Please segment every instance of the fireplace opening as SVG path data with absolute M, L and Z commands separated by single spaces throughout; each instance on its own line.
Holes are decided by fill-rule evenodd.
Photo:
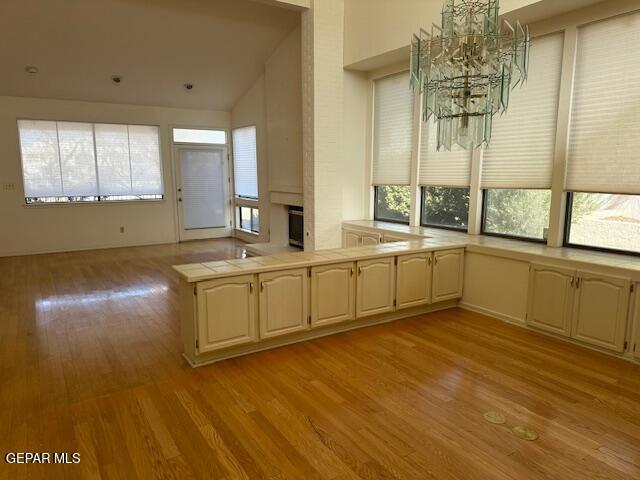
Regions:
M 288 212 L 289 224 L 289 245 L 304 249 L 304 218 L 303 207 L 293 206 L 289 206 Z

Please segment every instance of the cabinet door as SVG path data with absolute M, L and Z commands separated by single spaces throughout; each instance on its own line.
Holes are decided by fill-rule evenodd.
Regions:
M 416 254 L 399 256 L 397 262 L 396 297 L 397 305 L 397 309 L 408 308 L 430 303 L 431 299 L 432 257 L 431 253 Z
M 456 250 L 439 251 L 434 252 L 433 269 L 433 281 L 431 301 L 434 303 L 438 302 L 462 297 L 464 260 L 464 250 L 458 249 Z
M 198 323 L 198 335 L 199 353 L 203 353 L 256 341 L 256 300 L 254 292 L 254 277 L 249 275 L 198 283 L 197 287 Z
M 366 245 L 378 245 L 380 242 L 381 238 L 379 234 L 367 233 L 362 233 L 361 236 L 361 242 L 363 246 Z
M 348 248 L 360 246 L 361 240 L 360 235 L 355 232 L 349 231 L 343 231 L 343 248 Z
M 583 272 L 578 272 L 575 288 L 575 298 L 572 327 L 572 336 L 576 339 L 595 345 L 620 352 L 624 351 L 624 347 L 631 282 L 627 279 Z
M 566 336 L 570 336 L 571 326 L 571 314 L 573 306 L 573 299 L 575 276 L 575 270 L 548 266 L 540 264 L 532 264 L 530 272 L 528 306 L 527 315 L 527 324 L 544 330 Z
M 274 272 L 270 272 L 259 275 L 260 288 L 259 301 L 259 310 L 260 316 L 259 321 L 261 338 L 269 338 L 288 334 L 308 329 L 308 279 L 307 268 Z
M 394 257 L 385 258 L 363 261 L 357 263 L 357 305 L 356 314 L 358 318 L 394 311 L 394 291 L 395 271 Z
M 311 268 L 311 327 L 317 327 L 355 319 L 355 287 L 354 262 L 338 264 Z

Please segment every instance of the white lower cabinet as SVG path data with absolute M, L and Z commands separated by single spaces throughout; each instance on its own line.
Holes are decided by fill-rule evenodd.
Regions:
M 259 316 L 260 338 L 265 339 L 289 334 L 305 330 L 309 328 L 308 315 L 308 274 L 306 268 L 300 268 L 259 274 Z
M 590 344 L 619 352 L 624 350 L 625 335 L 631 287 L 631 283 L 628 279 L 558 267 L 532 263 L 531 268 L 527 318 L 528 325 L 585 342 Z
M 355 303 L 356 295 L 355 266 L 353 262 L 344 263 L 311 268 L 311 324 L 312 328 L 338 323 L 355 319 Z
M 381 235 L 372 233 L 363 233 L 360 235 L 361 239 L 361 245 L 365 246 L 370 245 L 377 245 L 381 243 Z
M 530 269 L 528 307 L 526 320 L 528 325 L 550 332 L 566 336 L 570 336 L 573 304 L 573 287 L 575 280 L 575 270 L 548 266 L 540 264 L 532 264 Z
M 397 261 L 396 294 L 396 308 L 400 309 L 414 307 L 427 304 L 431 302 L 432 273 L 432 252 L 398 256 Z
M 347 248 L 356 247 L 361 245 L 361 238 L 359 234 L 355 232 L 351 231 L 343 231 L 343 248 Z
M 453 250 L 434 251 L 433 258 L 432 292 L 431 299 L 432 303 L 455 299 L 462 297 L 463 289 L 464 249 L 457 249 Z
M 197 285 L 198 305 L 198 352 L 203 353 L 239 345 L 251 343 L 257 340 L 256 329 L 256 309 L 255 280 L 253 275 L 235 277 L 202 282 Z
M 368 260 L 357 262 L 357 299 L 356 316 L 360 318 L 394 311 L 395 257 L 387 257 L 378 259 Z
M 375 245 L 382 243 L 382 235 L 378 233 L 367 231 L 347 230 L 343 230 L 342 237 L 342 248 L 348 248 L 360 246 Z
M 631 284 L 629 279 L 578 272 L 576 280 L 572 333 L 573 338 L 605 348 L 620 352 L 624 351 L 624 345 Z

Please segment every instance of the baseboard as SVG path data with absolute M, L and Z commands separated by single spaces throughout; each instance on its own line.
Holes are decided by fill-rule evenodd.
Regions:
M 437 304 L 412 308 L 346 322 L 319 328 L 315 330 L 308 330 L 279 338 L 263 340 L 256 343 L 234 347 L 223 350 L 199 354 L 193 358 L 184 351 L 183 356 L 192 368 L 208 365 L 220 361 L 248 354 L 271 349 L 315 339 L 339 333 L 386 323 L 402 319 L 409 318 L 425 314 L 456 307 L 458 303 L 456 299 Z
M 49 254 L 86 251 L 95 250 L 136 247 L 160 245 L 173 244 L 179 243 L 175 239 L 171 240 L 167 240 L 163 240 L 139 243 L 117 244 L 102 244 L 94 246 L 86 247 L 63 248 L 57 249 L 37 250 L 6 252 L 0 252 L 0 258 L 4 257 L 8 257 Z
M 505 314 L 482 307 L 470 304 L 464 302 L 460 302 L 458 306 L 463 309 L 471 311 L 493 317 L 506 322 L 512 324 L 520 326 L 526 326 L 525 319 L 520 318 Z
M 594 351 L 608 355 L 613 357 L 631 362 L 635 364 L 640 364 L 640 359 L 634 357 L 632 353 L 628 351 L 622 352 L 615 352 L 596 346 L 588 344 L 572 338 L 565 337 L 539 329 L 528 326 L 524 320 L 484 308 L 462 302 L 457 305 L 462 309 L 482 314 L 524 329 L 541 334 L 548 337 L 552 338 Z

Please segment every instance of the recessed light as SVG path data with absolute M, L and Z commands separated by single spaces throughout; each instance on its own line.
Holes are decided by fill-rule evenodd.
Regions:
M 186 83 L 185 85 L 184 83 L 184 88 L 187 90 L 192 90 L 194 86 L 190 83 Z
M 35 66 L 27 66 L 23 69 L 29 74 L 34 75 L 38 73 L 39 71 L 39 69 Z
M 111 77 L 111 79 L 112 81 L 117 84 L 121 83 L 122 79 L 122 77 L 118 75 L 115 75 Z

